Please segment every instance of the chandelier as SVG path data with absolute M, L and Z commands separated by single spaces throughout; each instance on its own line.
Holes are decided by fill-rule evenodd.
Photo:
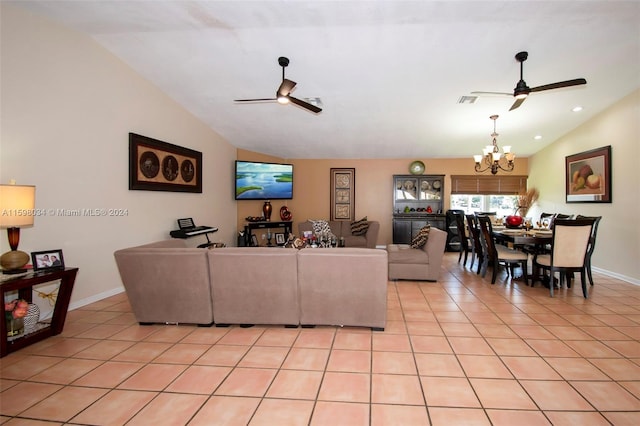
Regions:
M 475 165 L 475 171 L 478 173 L 482 173 L 490 169 L 492 174 L 496 174 L 500 170 L 511 172 L 514 168 L 514 164 L 515 154 L 511 152 L 511 146 L 503 146 L 503 155 L 499 152 L 499 148 L 497 144 L 496 121 L 499 115 L 493 115 L 489 118 L 494 121 L 494 130 L 491 135 L 492 139 L 492 145 L 487 145 L 483 150 L 483 155 L 474 155 Z

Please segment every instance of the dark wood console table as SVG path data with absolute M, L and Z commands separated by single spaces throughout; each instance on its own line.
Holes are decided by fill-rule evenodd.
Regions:
M 283 228 L 286 239 L 292 231 L 292 221 L 262 221 L 260 222 L 248 222 L 245 226 L 245 246 L 251 246 L 251 240 L 252 230 L 257 229 L 264 229 Z
M 31 303 L 33 286 L 54 281 L 61 280 L 52 317 L 48 327 L 40 328 L 33 332 L 19 337 L 11 341 L 7 341 L 7 328 L 4 303 L 0 304 L 0 358 L 10 353 L 51 336 L 60 334 L 63 329 L 78 268 L 66 268 L 65 269 L 37 272 L 33 272 L 13 278 L 5 275 L 0 285 L 0 292 L 4 300 L 6 293 L 17 290 L 19 298 Z

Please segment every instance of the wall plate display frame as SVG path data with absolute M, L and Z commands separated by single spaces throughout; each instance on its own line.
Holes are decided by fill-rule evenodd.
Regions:
M 567 203 L 612 203 L 612 190 L 611 145 L 571 155 L 565 157 L 566 199 Z
M 355 221 L 355 168 L 330 168 L 330 220 L 333 221 Z
M 138 190 L 202 193 L 202 153 L 194 150 L 133 133 L 129 133 L 129 190 Z

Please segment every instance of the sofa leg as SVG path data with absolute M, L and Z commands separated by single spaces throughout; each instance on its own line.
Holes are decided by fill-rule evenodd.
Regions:
M 212 323 L 204 324 L 197 324 L 198 327 L 212 327 L 214 323 L 215 322 L 210 322 Z
M 250 328 L 254 326 L 254 324 L 240 324 L 240 327 L 243 328 Z
M 298 328 L 298 327 L 297 323 L 296 325 L 291 324 L 289 325 L 284 325 L 285 328 Z
M 216 323 L 215 326 L 218 327 L 230 327 L 230 324 L 218 323 Z
M 155 323 L 149 322 L 139 322 L 139 325 L 143 326 L 147 326 L 152 325 Z
M 371 327 L 372 331 L 378 331 L 382 332 L 384 331 L 384 327 Z
M 313 325 L 305 324 L 306 325 L 301 325 L 302 328 L 314 328 L 317 326 Z

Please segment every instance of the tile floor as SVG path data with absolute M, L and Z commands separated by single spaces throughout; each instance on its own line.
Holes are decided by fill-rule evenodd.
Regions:
M 531 288 L 500 273 L 495 285 L 458 265 L 456 253 L 447 253 L 439 282 L 389 282 L 388 319 L 384 333 L 356 328 L 319 327 L 314 329 L 287 329 L 280 327 L 225 328 L 164 325 L 139 327 L 131 313 L 125 293 L 70 312 L 64 333 L 9 355 L 0 361 L 0 422 L 4 425 L 279 425 L 611 425 L 640 425 L 640 287 L 596 274 L 589 301 L 582 298 L 579 286 L 557 292 L 553 300 L 541 285 Z

